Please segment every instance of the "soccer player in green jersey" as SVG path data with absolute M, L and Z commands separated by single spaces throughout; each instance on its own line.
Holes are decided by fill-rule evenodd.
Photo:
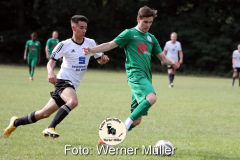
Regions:
M 126 127 L 129 132 L 133 127 L 134 127 L 140 124 L 143 115 L 147 115 L 149 108 L 155 103 L 157 99 L 156 94 L 152 85 L 152 81 L 151 66 L 150 64 L 151 60 L 151 56 L 156 56 L 166 65 L 172 65 L 175 70 L 180 66 L 179 62 L 171 60 L 164 55 L 160 46 L 155 36 L 148 32 L 152 24 L 154 19 L 157 15 L 157 10 L 152 9 L 146 6 L 145 7 L 140 8 L 137 17 L 137 26 L 133 28 L 125 30 L 112 41 L 102 44 L 92 48 L 88 47 L 83 48 L 85 55 L 92 53 L 105 52 L 117 47 L 124 48 L 126 59 L 125 65 L 127 76 L 128 83 L 131 89 L 132 95 L 131 113 L 125 122 Z M 100 139 L 98 144 L 104 144 Z
M 46 54 L 46 58 L 49 60 L 51 56 L 51 54 L 54 48 L 59 42 L 58 36 L 58 32 L 57 31 L 53 31 L 52 36 L 52 38 L 50 38 L 47 40 L 45 50 Z
M 36 64 L 40 62 L 40 52 L 41 46 L 40 42 L 36 40 L 37 38 L 37 33 L 33 32 L 30 36 L 31 36 L 31 40 L 28 40 L 26 43 L 24 53 L 24 60 L 27 60 L 28 65 L 29 69 L 29 72 L 30 76 L 29 81 L 33 81 L 34 70 L 36 66 Z

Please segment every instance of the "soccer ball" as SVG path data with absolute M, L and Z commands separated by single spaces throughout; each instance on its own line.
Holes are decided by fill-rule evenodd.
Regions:
M 161 140 L 157 142 L 154 146 L 153 151 L 154 155 L 159 155 L 170 156 L 174 153 L 174 149 L 172 143 L 167 140 Z

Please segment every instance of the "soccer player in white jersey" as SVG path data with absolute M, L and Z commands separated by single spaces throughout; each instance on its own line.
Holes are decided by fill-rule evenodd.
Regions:
M 51 93 L 51 98 L 43 109 L 33 112 L 26 116 L 21 118 L 13 117 L 11 118 L 9 126 L 4 130 L 3 137 L 7 138 L 18 126 L 23 125 L 34 123 L 41 119 L 49 117 L 52 113 L 57 112 L 49 127 L 42 132 L 44 136 L 50 136 L 55 138 L 59 137 L 59 134 L 55 132 L 55 128 L 69 113 L 72 110 L 78 105 L 78 100 L 77 96 L 76 91 L 83 77 L 88 65 L 89 59 L 92 55 L 97 60 L 99 64 L 104 64 L 110 61 L 108 57 L 102 53 L 98 53 L 86 55 L 85 56 L 83 52 L 82 47 L 92 47 L 96 46 L 96 42 L 92 39 L 86 38 L 85 35 L 87 28 L 88 19 L 84 16 L 80 15 L 76 15 L 71 18 L 71 26 L 73 34 L 72 38 L 66 40 L 59 43 L 54 49 L 51 56 L 51 60 L 47 63 L 48 79 L 49 82 L 55 85 L 55 91 Z M 55 65 L 55 61 L 63 56 L 63 62 L 61 68 L 59 72 L 56 76 L 53 70 Z
M 170 34 L 170 38 L 171 40 L 167 42 L 166 42 L 163 52 L 166 56 L 172 60 L 177 61 L 181 64 L 183 63 L 183 54 L 181 44 L 178 40 L 177 42 L 177 33 L 173 32 Z M 173 87 L 173 83 L 175 72 L 175 71 L 172 66 L 168 65 L 167 68 L 168 66 L 169 85 L 169 88 L 171 88 Z
M 239 75 L 240 69 L 240 44 L 238 44 L 238 48 L 236 51 L 235 49 L 232 55 L 232 65 L 234 73 L 233 72 L 233 77 L 232 86 L 234 86 L 235 78 L 237 78 L 238 75 L 239 77 L 238 76 L 239 80 L 239 88 L 240 86 L 240 73 Z

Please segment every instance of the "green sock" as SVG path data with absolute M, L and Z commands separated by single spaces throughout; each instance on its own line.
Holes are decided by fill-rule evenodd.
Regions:
M 145 99 L 145 100 L 142 101 L 135 109 L 130 115 L 129 118 L 130 118 L 134 121 L 141 117 L 142 116 L 148 111 L 151 106 L 150 102 L 149 101 Z
M 30 77 L 33 77 L 34 71 L 34 69 L 31 69 L 30 73 Z
M 29 75 L 31 75 L 31 67 L 29 65 Z

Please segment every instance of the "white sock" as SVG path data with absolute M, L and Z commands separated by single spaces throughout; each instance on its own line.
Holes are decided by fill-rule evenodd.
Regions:
M 131 118 L 130 120 L 129 116 L 126 121 L 125 120 L 125 124 L 127 129 L 127 132 L 133 122 Z

